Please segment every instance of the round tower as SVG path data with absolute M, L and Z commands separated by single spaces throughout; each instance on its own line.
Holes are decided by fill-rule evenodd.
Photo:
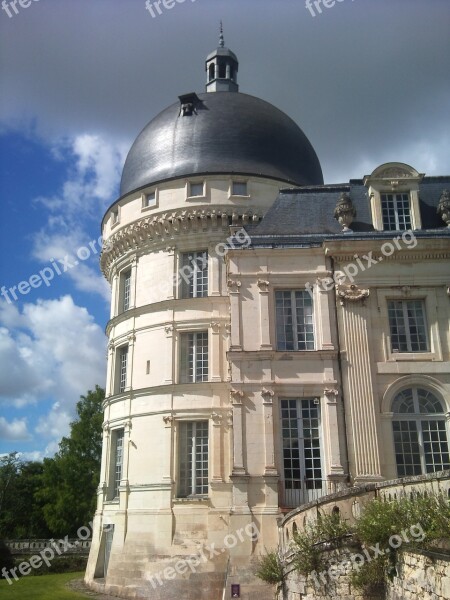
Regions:
M 278 505 L 276 473 L 249 473 L 237 450 L 245 431 L 235 416 L 243 409 L 238 393 L 231 388 L 227 357 L 233 284 L 227 280 L 225 257 L 230 244 L 248 245 L 245 227 L 260 220 L 276 198 L 280 186 L 323 184 L 320 162 L 307 138 L 289 117 L 265 101 L 238 92 L 236 55 L 225 47 L 221 28 L 219 47 L 206 59 L 206 93 L 185 93 L 144 127 L 129 151 L 122 174 L 120 197 L 107 210 L 102 222 L 104 247 L 100 265 L 112 288 L 111 315 L 106 330 L 109 339 L 102 464 L 93 539 L 86 577 L 90 586 L 125 597 L 179 598 L 214 598 L 221 592 L 230 562 L 249 559 L 255 553 L 276 545 Z M 205 551 L 207 560 L 189 561 L 201 548 L 217 548 L 217 554 Z

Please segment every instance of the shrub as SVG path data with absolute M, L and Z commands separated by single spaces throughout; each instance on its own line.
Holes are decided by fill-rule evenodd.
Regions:
M 14 567 L 14 560 L 8 547 L 5 543 L 4 540 L 0 539 L 0 578 L 4 578 L 2 577 L 1 572 L 5 567 L 8 572 Z
M 277 551 L 271 551 L 259 559 L 256 572 L 257 577 L 270 584 L 281 584 L 284 579 L 284 575 L 282 561 Z

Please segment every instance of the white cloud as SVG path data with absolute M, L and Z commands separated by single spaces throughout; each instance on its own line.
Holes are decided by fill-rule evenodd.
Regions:
M 50 443 L 55 443 L 68 433 L 70 422 L 73 418 L 75 405 L 81 395 L 94 388 L 96 384 L 103 385 L 105 377 L 105 352 L 106 340 L 102 330 L 85 308 L 75 305 L 70 295 L 56 300 L 40 300 L 35 304 L 25 304 L 22 313 L 4 303 L 0 305 L 0 356 L 0 400 L 5 405 L 13 406 L 17 410 L 27 402 L 33 402 L 40 407 L 40 417 L 35 431 Z M 24 418 L 12 422 L 17 435 L 26 433 Z
M 11 441 L 28 441 L 31 437 L 27 429 L 27 424 L 25 419 L 15 419 L 9 423 L 4 417 L 0 417 L 0 438 Z

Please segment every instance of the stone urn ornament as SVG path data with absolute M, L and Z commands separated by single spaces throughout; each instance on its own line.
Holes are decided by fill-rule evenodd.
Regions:
M 437 209 L 437 213 L 441 216 L 442 220 L 446 223 L 447 227 L 450 227 L 450 190 L 444 189 L 440 197 L 439 203 Z
M 340 196 L 337 203 L 334 213 L 334 217 L 339 223 L 343 228 L 343 232 L 351 232 L 350 226 L 356 216 L 356 210 L 353 205 L 352 201 L 349 195 L 344 191 Z

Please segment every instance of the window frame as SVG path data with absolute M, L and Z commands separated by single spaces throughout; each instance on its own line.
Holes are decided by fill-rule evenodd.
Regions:
M 246 180 L 233 179 L 231 182 L 230 187 L 230 196 L 233 197 L 243 197 L 247 198 L 250 197 L 249 191 L 248 188 L 248 181 Z M 235 191 L 234 186 L 236 185 L 245 185 L 245 194 L 237 193 Z
M 178 295 L 179 299 L 191 299 L 195 298 L 208 297 L 209 293 L 209 278 L 210 274 L 209 261 L 209 254 L 207 249 L 203 250 L 199 250 L 183 252 L 179 252 L 178 267 Z M 190 265 L 192 265 L 190 273 L 192 276 L 192 284 L 189 277 L 184 278 L 180 273 Z M 200 269 L 197 260 L 205 261 L 206 258 L 206 269 Z M 205 285 L 204 280 L 206 280 L 206 290 L 199 289 Z M 187 259 L 184 265 L 185 257 Z M 206 272 L 206 278 L 204 275 Z M 191 294 L 192 287 L 192 296 Z
M 284 396 L 279 398 L 279 410 L 280 466 L 279 471 L 283 494 L 283 505 L 294 507 L 317 499 L 327 493 L 327 485 L 325 463 L 325 449 L 323 427 L 323 419 L 320 399 L 315 396 L 302 397 L 294 396 Z M 305 424 L 305 411 L 308 411 L 308 420 L 317 420 L 317 426 L 311 425 L 310 430 L 317 429 L 317 437 L 304 438 Z M 286 460 L 290 460 L 292 466 L 297 460 L 298 468 L 291 467 L 291 471 L 298 471 L 298 478 L 287 478 Z M 318 457 L 314 455 L 314 443 L 309 449 L 305 443 L 306 439 L 311 440 L 318 440 L 318 446 L 315 446 L 319 453 Z M 315 471 L 320 470 L 320 478 L 314 477 L 307 479 L 306 475 L 310 470 Z M 297 430 L 297 436 L 293 438 L 283 436 L 286 430 L 292 431 Z M 291 419 L 292 402 L 295 402 L 296 419 Z M 317 461 L 318 458 L 320 462 L 319 467 L 314 463 L 307 466 L 308 462 Z M 286 442 L 292 439 L 297 443 L 289 446 Z M 311 417 L 312 411 L 317 411 L 315 418 Z M 287 487 L 286 482 L 293 482 L 292 487 Z M 312 452 L 310 456 L 306 456 L 308 451 Z M 296 427 L 291 427 L 296 420 Z M 283 404 L 289 402 L 289 407 Z M 291 450 L 291 456 L 286 455 Z M 298 450 L 298 457 L 294 456 Z
M 411 197 L 409 192 L 396 192 L 392 191 L 388 192 L 385 191 L 380 193 L 381 211 L 382 215 L 383 231 L 408 231 L 413 229 L 413 214 Z M 407 211 L 407 217 L 409 221 L 409 226 L 400 223 L 400 214 L 399 197 L 401 197 L 401 202 L 405 202 L 405 197 L 408 204 Z M 389 222 L 389 215 L 385 216 L 385 211 L 393 211 L 394 221 L 395 227 L 393 228 Z M 389 197 L 392 197 L 392 207 L 388 206 L 384 207 L 387 202 Z M 402 218 L 406 222 L 405 213 Z
M 277 352 L 311 352 L 316 351 L 318 347 L 317 334 L 317 330 L 315 320 L 315 306 L 314 299 L 305 288 L 278 288 L 274 289 L 273 298 L 273 305 L 275 332 L 275 346 Z M 281 341 L 279 338 L 279 327 L 284 324 L 279 322 L 279 316 L 277 304 L 277 294 L 290 293 L 290 306 L 292 323 L 291 330 L 293 344 L 293 348 L 289 349 L 280 347 Z M 295 301 L 297 292 L 304 294 L 311 304 L 311 323 L 307 323 L 305 318 L 303 322 L 303 334 L 305 337 L 305 348 L 299 348 L 299 342 L 298 337 L 299 329 L 297 317 L 297 306 Z M 312 347 L 307 347 L 309 341 L 307 340 L 308 332 L 307 325 L 312 327 Z M 285 345 L 287 345 L 286 326 L 286 318 L 285 321 Z M 303 309 L 306 307 L 303 301 Z
M 111 454 L 110 477 L 110 496 L 111 500 L 118 500 L 120 495 L 120 483 L 123 474 L 124 452 L 125 427 L 119 427 L 111 431 Z M 119 456 L 119 448 L 120 450 L 120 461 L 118 460 Z
M 177 475 L 176 479 L 177 483 L 176 495 L 176 499 L 202 498 L 206 499 L 209 495 L 209 489 L 210 467 L 209 461 L 210 457 L 210 426 L 209 419 L 203 418 L 192 420 L 181 420 L 177 421 L 177 435 L 178 439 L 177 458 Z M 201 441 L 201 457 L 199 461 L 197 459 L 197 442 L 199 438 Z M 189 432 L 183 433 L 192 425 L 192 436 L 189 443 Z M 198 478 L 201 478 L 200 491 L 197 492 Z M 186 476 L 182 476 L 183 468 L 185 468 L 187 472 Z M 206 462 L 206 478 L 204 473 L 205 469 Z M 206 448 L 206 459 L 205 456 L 205 446 Z M 189 463 L 189 456 L 192 458 Z
M 120 274 L 119 281 L 120 290 L 119 291 L 119 309 L 118 313 L 121 314 L 126 312 L 132 308 L 132 300 L 131 296 L 132 288 L 132 271 L 131 267 L 123 270 Z
M 395 299 L 387 299 L 387 312 L 389 321 L 390 341 L 391 352 L 393 353 L 413 354 L 426 353 L 430 352 L 430 343 L 428 331 L 428 324 L 426 310 L 426 305 L 424 299 L 400 298 Z M 412 349 L 413 345 L 410 318 L 410 312 L 408 309 L 408 305 L 413 303 L 419 303 L 421 308 L 422 314 L 423 327 L 425 336 L 425 349 L 420 347 L 417 351 Z M 405 333 L 407 349 L 394 348 L 393 337 L 393 326 L 391 318 L 391 306 L 395 303 L 400 303 L 402 306 L 402 315 Z M 418 321 L 414 321 L 413 328 L 419 329 Z M 396 322 L 397 326 L 399 321 L 397 318 Z
M 142 203 L 141 207 L 141 211 L 144 212 L 156 208 L 158 208 L 159 204 L 159 193 L 158 188 L 154 188 L 144 193 L 142 193 L 141 198 Z M 150 204 L 148 204 L 148 199 L 150 195 L 154 195 L 154 201 Z
M 197 181 L 193 180 L 195 181 L 188 181 L 187 184 L 187 198 L 193 200 L 195 200 L 201 198 L 205 198 L 206 194 L 206 184 L 205 180 Z M 202 194 L 192 195 L 192 187 L 194 186 L 202 186 Z
M 179 383 L 183 384 L 208 382 L 210 375 L 210 346 L 209 333 L 208 329 L 191 331 L 184 331 L 180 332 L 179 345 Z M 206 352 L 199 352 L 199 344 L 198 339 L 200 335 L 206 336 L 206 348 Z M 203 371 L 206 362 L 206 372 L 203 372 L 199 378 L 197 375 L 199 364 L 201 364 L 201 370 Z M 186 358 L 183 359 L 183 352 L 186 352 Z M 205 361 L 202 357 L 207 356 Z M 192 346 L 192 355 L 190 354 Z
M 115 393 L 120 394 L 124 393 L 128 387 L 129 347 L 128 343 L 120 346 L 116 350 L 116 363 L 115 386 Z
M 391 433 L 393 442 L 394 460 L 397 477 L 407 477 L 437 472 L 441 470 L 450 468 L 450 434 L 445 403 L 435 392 L 424 386 L 418 385 L 410 385 L 397 391 L 391 402 Z M 421 412 L 419 397 L 419 392 L 425 392 L 439 402 L 442 410 L 438 412 Z M 400 396 L 410 391 L 412 397 L 414 412 L 395 412 L 395 405 Z M 405 433 L 409 434 L 409 444 L 417 443 L 418 452 L 413 453 L 419 458 L 406 463 L 406 459 L 414 455 L 398 451 L 407 443 L 406 438 L 401 435 Z M 426 451 L 425 444 L 439 443 L 440 445 L 445 441 L 447 445 L 447 452 L 442 452 L 437 456 L 432 450 Z M 420 465 L 420 472 L 406 473 L 401 473 L 398 457 L 401 453 L 403 458 L 403 468 L 410 466 L 415 470 Z M 445 439 L 431 439 L 431 433 L 445 433 Z M 429 464 L 434 464 L 442 463 L 437 470 L 427 470 Z M 444 425 L 440 428 L 430 429 L 433 422 L 435 426 L 439 423 Z M 423 439 L 426 433 L 430 434 L 430 440 Z M 412 441 L 411 433 L 416 433 L 416 440 Z M 432 457 L 432 463 L 427 461 L 427 455 Z M 408 430 L 400 425 L 408 423 Z M 429 430 L 424 430 L 424 424 L 428 424 Z M 445 453 L 448 460 L 444 463 Z M 435 459 L 440 455 L 440 461 Z M 410 427 L 414 423 L 414 427 Z

